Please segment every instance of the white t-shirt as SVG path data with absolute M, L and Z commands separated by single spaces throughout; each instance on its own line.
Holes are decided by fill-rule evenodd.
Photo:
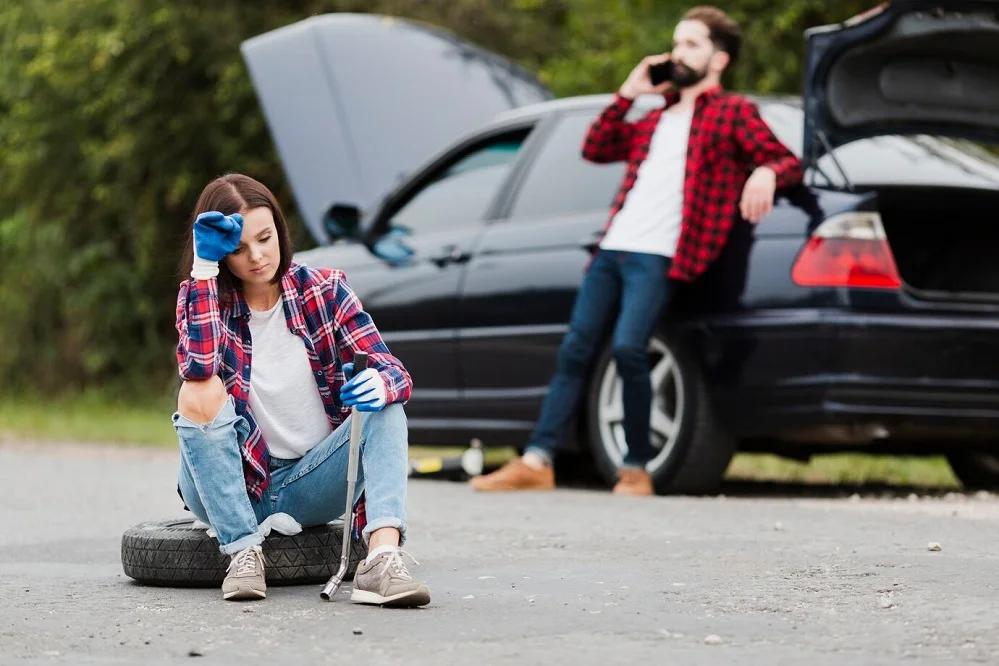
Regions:
M 683 190 L 689 134 L 693 111 L 679 112 L 666 111 L 662 115 L 653 134 L 648 155 L 639 168 L 636 181 L 626 198 L 624 205 L 616 215 L 600 245 L 602 249 L 647 253 L 672 257 L 675 252 L 682 225 Z
M 304 341 L 289 330 L 283 308 L 283 301 L 280 297 L 275 306 L 268 311 L 260 312 L 251 310 L 249 325 L 252 343 L 251 376 L 248 403 L 271 454 L 277 458 L 298 459 L 325 439 L 332 431 L 313 373 Z

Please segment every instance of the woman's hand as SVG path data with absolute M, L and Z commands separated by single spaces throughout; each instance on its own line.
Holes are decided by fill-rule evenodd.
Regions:
M 384 409 L 387 403 L 387 391 L 385 383 L 380 374 L 373 368 L 367 368 L 344 384 L 340 390 L 340 399 L 342 404 L 347 407 L 356 406 L 359 412 L 375 412 Z M 344 367 L 344 371 L 347 377 L 353 372 L 353 363 L 347 363 Z
M 226 216 L 216 210 L 199 214 L 194 224 L 193 234 L 194 238 L 194 264 L 192 268 L 192 276 L 196 279 L 207 279 L 218 275 L 218 262 L 238 247 L 241 238 L 243 218 L 238 214 Z
M 194 223 L 194 240 L 196 256 L 207 261 L 219 261 L 238 247 L 241 238 L 243 217 L 238 214 L 226 216 L 216 210 L 200 214 Z

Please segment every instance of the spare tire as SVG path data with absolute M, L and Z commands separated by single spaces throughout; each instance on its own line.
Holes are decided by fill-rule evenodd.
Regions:
M 143 584 L 177 587 L 220 587 L 231 559 L 221 552 L 216 539 L 208 536 L 205 529 L 195 527 L 193 517 L 180 519 L 147 521 L 131 527 L 123 533 L 121 550 L 122 566 L 126 575 Z M 338 571 L 342 551 L 343 521 L 336 521 L 322 526 L 306 528 L 295 536 L 286 536 L 274 531 L 264 540 L 265 574 L 268 585 L 323 584 Z M 352 579 L 358 563 L 368 554 L 363 541 L 352 540 L 347 579 Z

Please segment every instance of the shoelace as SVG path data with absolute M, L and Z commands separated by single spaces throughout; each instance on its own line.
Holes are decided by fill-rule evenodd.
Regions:
M 230 563 L 227 569 L 227 574 L 235 567 L 235 576 L 243 576 L 255 573 L 259 554 L 255 548 L 251 547 L 240 552 Z
M 416 565 L 420 564 L 411 554 L 401 548 L 397 548 L 387 557 L 382 572 L 391 569 L 392 576 L 412 581 L 412 578 L 406 566 L 402 556 L 406 556 Z

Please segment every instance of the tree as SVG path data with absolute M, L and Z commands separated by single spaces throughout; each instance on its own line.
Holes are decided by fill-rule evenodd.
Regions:
M 301 239 L 305 239 L 283 174 L 238 49 L 242 40 L 320 12 L 365 11 L 406 17 L 439 25 L 470 41 L 503 54 L 534 70 L 559 95 L 614 91 L 641 56 L 667 49 L 675 23 L 689 5 L 672 0 L 518 0 L 285 0 L 279 3 L 178 0 L 25 0 L 0 6 L 0 152 L 4 174 L 0 187 L 0 312 L 0 385 L 8 388 L 63 389 L 110 383 L 133 392 L 159 392 L 175 369 L 171 351 L 176 340 L 173 310 L 181 236 L 198 192 L 212 177 L 230 170 L 243 171 L 273 186 Z M 803 29 L 844 18 L 873 4 L 848 0 L 831 7 L 819 0 L 791 0 L 782 5 L 761 0 L 735 0 L 725 7 L 744 24 L 747 40 L 743 61 L 732 74 L 734 88 L 795 93 L 800 88 Z

